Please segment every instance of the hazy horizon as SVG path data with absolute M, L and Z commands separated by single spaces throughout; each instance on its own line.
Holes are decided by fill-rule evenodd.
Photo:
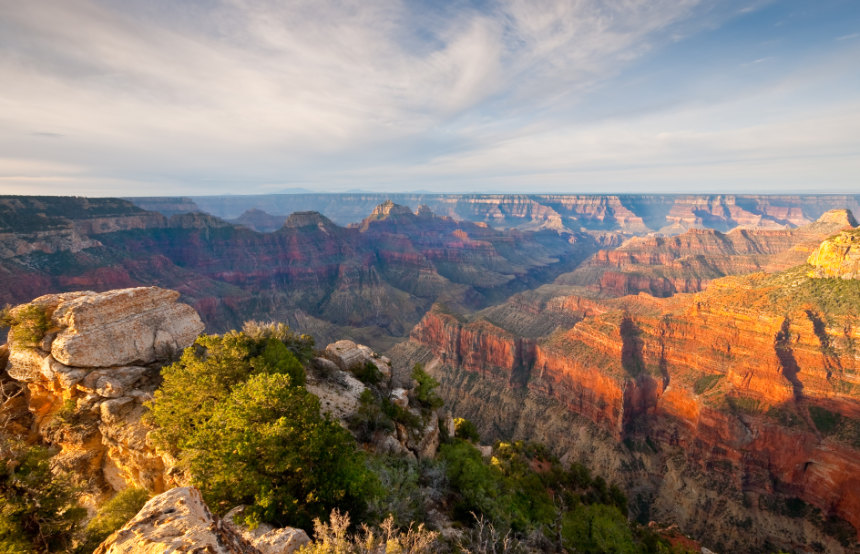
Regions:
M 379 1 L 348 2 L 289 2 L 226 0 L 208 3 L 96 0 L 43 0 L 0 5 L 0 193 L 102 196 L 193 196 L 278 193 L 295 188 L 317 193 L 343 193 L 355 188 L 374 194 L 837 194 L 857 191 L 860 164 L 860 4 L 847 0 L 817 2 L 738 0 L 723 2 L 647 0 L 560 2 L 482 1 L 448 3 Z

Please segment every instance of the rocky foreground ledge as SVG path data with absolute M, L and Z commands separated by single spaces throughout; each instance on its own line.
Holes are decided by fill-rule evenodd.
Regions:
M 187 477 L 170 454 L 156 449 L 149 439 L 150 428 L 142 418 L 161 381 L 161 369 L 190 347 L 205 327 L 194 308 L 179 302 L 179 292 L 155 287 L 142 287 L 95 293 L 90 291 L 46 295 L 11 309 L 9 343 L 0 347 L 0 425 L 7 434 L 59 448 L 51 463 L 88 483 L 77 501 L 92 510 L 113 493 L 131 487 L 157 493 L 134 518 L 102 544 L 97 552 L 219 552 L 277 554 L 292 552 L 310 540 L 303 530 L 260 525 L 252 531 L 233 522 L 237 507 L 222 518 L 212 514 Z M 320 399 L 321 409 L 346 427 L 359 410 L 361 396 L 369 387 L 355 376 L 370 367 L 378 374 L 375 391 L 418 417 L 421 409 L 410 405 L 410 394 L 403 379 L 393 379 L 391 361 L 363 345 L 343 339 L 329 345 L 307 364 L 307 389 Z M 395 430 L 374 432 L 366 448 L 411 459 L 432 458 L 438 449 L 441 429 L 454 435 L 453 418 L 441 408 L 435 408 L 414 428 L 398 424 Z
M 150 399 L 159 382 L 160 368 L 193 342 L 205 327 L 193 307 L 178 302 L 179 292 L 153 287 L 140 287 L 97 293 L 88 291 L 46 295 L 14 308 L 10 316 L 17 323 L 10 332 L 6 373 L 19 386 L 26 389 L 29 422 L 18 416 L 12 423 L 29 430 L 43 440 L 62 448 L 57 460 L 65 468 L 93 478 L 99 488 L 121 490 L 128 486 L 140 487 L 160 493 L 171 485 L 165 482 L 166 461 L 147 443 L 147 431 L 139 421 L 145 410 L 143 403 Z
M 214 554 L 285 554 L 293 552 L 311 540 L 304 531 L 292 528 L 276 528 L 262 523 L 252 531 L 232 521 L 236 508 L 223 518 L 213 514 L 206 505 L 199 490 L 193 487 L 177 487 L 150 499 L 135 517 L 105 540 L 93 554 L 160 554 L 166 552 L 204 552 Z

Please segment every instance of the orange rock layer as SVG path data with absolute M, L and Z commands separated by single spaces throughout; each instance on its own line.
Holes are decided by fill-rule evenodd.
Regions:
M 684 450 L 688 463 L 698 464 L 702 470 L 726 472 L 738 492 L 797 497 L 860 528 L 860 352 L 853 350 L 860 339 L 860 330 L 851 317 L 820 313 L 803 306 L 783 314 L 770 313 L 752 304 L 747 296 L 762 294 L 753 286 L 738 294 L 744 285 L 740 280 L 719 281 L 705 294 L 658 300 L 643 295 L 605 302 L 602 309 L 591 308 L 585 318 L 567 331 L 559 331 L 541 340 L 526 340 L 485 321 L 467 322 L 433 309 L 412 332 L 411 339 L 429 348 L 444 365 L 476 372 L 505 386 L 524 386 L 558 402 L 614 434 L 618 440 L 640 437 Z M 570 297 L 550 303 L 577 309 L 595 302 Z

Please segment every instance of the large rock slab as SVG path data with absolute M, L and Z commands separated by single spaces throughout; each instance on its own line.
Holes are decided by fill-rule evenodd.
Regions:
M 95 550 L 94 554 L 161 554 L 167 552 L 186 552 L 220 554 L 259 554 L 259 550 L 253 546 L 219 518 L 211 513 L 198 490 L 192 487 L 177 487 L 150 499 L 136 516 L 109 537 Z
M 149 363 L 170 357 L 191 343 L 204 330 L 204 325 L 192 307 L 178 302 L 179 292 L 155 287 L 140 287 L 99 293 L 89 292 L 41 297 L 34 304 L 55 304 L 51 323 L 60 329 L 51 345 L 51 353 L 54 359 L 68 366 L 85 367 L 107 367 Z

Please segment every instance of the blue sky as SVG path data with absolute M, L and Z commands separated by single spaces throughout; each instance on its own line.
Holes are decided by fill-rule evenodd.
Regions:
M 173 195 L 268 193 L 297 188 L 319 191 L 550 192 L 860 192 L 860 3 L 855 0 L 709 1 L 686 0 L 411 2 L 364 0 L 222 1 L 114 0 L 0 0 L 0 194 Z

